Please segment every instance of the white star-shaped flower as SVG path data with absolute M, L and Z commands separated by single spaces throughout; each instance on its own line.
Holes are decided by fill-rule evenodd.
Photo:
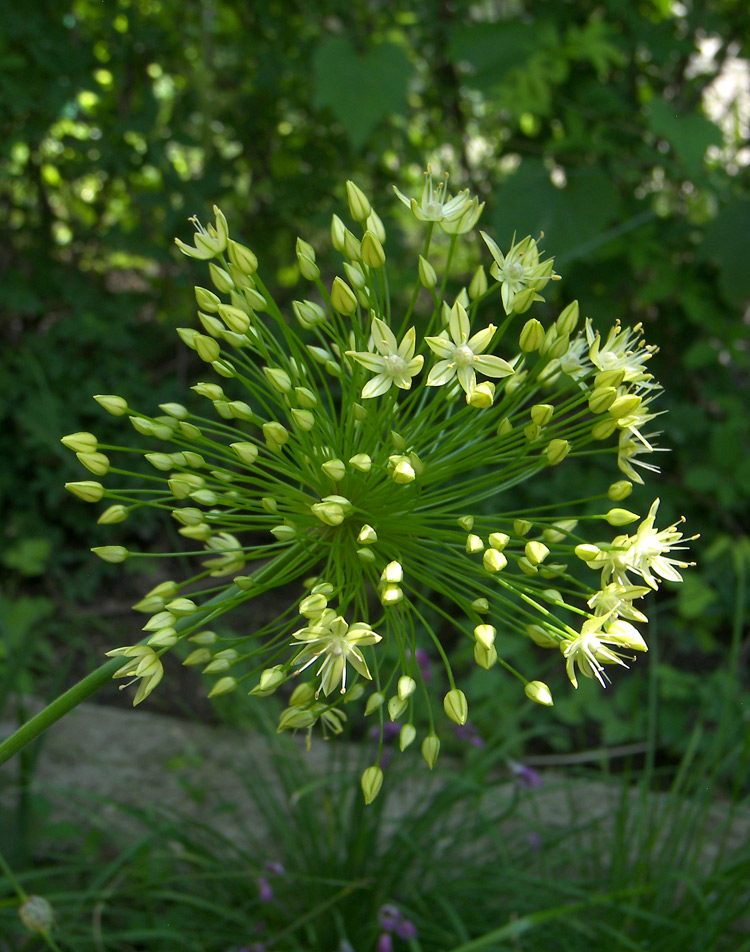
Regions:
M 343 617 L 339 616 L 331 609 L 326 609 L 315 624 L 301 629 L 293 633 L 293 637 L 306 645 L 294 659 L 294 664 L 302 664 L 301 671 L 322 657 L 322 662 L 316 673 L 321 676 L 321 684 L 316 696 L 322 691 L 327 697 L 340 682 L 342 695 L 346 690 L 346 667 L 347 661 L 359 674 L 368 679 L 372 679 L 360 647 L 375 644 L 382 640 L 380 635 L 373 631 L 368 624 L 361 622 L 349 625 Z
M 424 359 L 422 355 L 414 356 L 415 344 L 415 331 L 413 327 L 406 332 L 400 345 L 393 333 L 386 323 L 378 318 L 373 318 L 371 334 L 372 343 L 379 353 L 347 351 L 347 355 L 352 357 L 363 366 L 377 374 L 365 386 L 362 391 L 362 399 L 379 396 L 387 392 L 393 384 L 404 391 L 410 389 L 413 377 L 421 371 Z
M 467 394 L 471 394 L 476 386 L 476 371 L 493 378 L 499 378 L 512 374 L 515 370 L 507 361 L 496 356 L 483 353 L 490 343 L 497 329 L 493 324 L 469 338 L 470 324 L 465 308 L 457 301 L 450 312 L 448 329 L 449 335 L 445 331 L 439 336 L 425 338 L 427 344 L 440 359 L 431 369 L 426 384 L 430 386 L 439 386 L 449 383 L 456 376 L 460 385 Z

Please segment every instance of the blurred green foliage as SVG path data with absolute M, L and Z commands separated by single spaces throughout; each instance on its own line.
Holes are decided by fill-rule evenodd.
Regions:
M 659 620 L 660 665 L 668 744 L 679 747 L 691 709 L 720 690 L 728 646 L 746 644 L 735 620 L 738 578 L 736 540 L 747 524 L 750 489 L 750 417 L 748 413 L 750 262 L 749 100 L 750 19 L 743 1 L 605 0 L 415 0 L 404 11 L 376 2 L 273 0 L 261 4 L 208 0 L 41 0 L 0 9 L 0 202 L 5 237 L 0 250 L 0 431 L 3 570 L 10 598 L 51 598 L 63 613 L 92 598 L 114 571 L 88 556 L 88 547 L 101 541 L 86 508 L 68 501 L 62 482 L 82 477 L 58 444 L 61 434 L 87 428 L 116 443 L 117 425 L 97 411 L 90 394 L 117 392 L 146 407 L 177 396 L 197 372 L 173 333 L 194 311 L 191 264 L 175 254 L 172 236 L 189 237 L 188 216 L 208 217 L 214 201 L 291 296 L 297 276 L 292 247 L 298 234 L 319 242 L 347 177 L 356 179 L 386 218 L 392 203 L 389 184 L 419 190 L 425 161 L 431 159 L 487 201 L 484 220 L 499 240 L 541 231 L 563 274 L 549 313 L 575 297 L 594 322 L 643 322 L 647 339 L 661 348 L 652 368 L 666 388 L 663 478 L 646 490 L 661 495 L 664 521 L 685 513 L 691 531 L 702 532 L 701 563 Z M 581 742 L 638 737 L 645 682 L 632 679 L 611 705 L 582 690 L 559 707 Z M 493 689 L 484 716 L 512 716 L 517 699 L 499 702 Z M 601 731 L 581 726 L 589 714 L 602 717 Z M 585 479 L 584 467 L 550 478 Z M 147 538 L 155 527 L 143 522 L 137 529 Z

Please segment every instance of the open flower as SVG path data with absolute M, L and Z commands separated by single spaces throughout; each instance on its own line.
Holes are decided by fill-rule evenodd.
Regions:
M 612 648 L 624 647 L 633 650 L 648 651 L 647 645 L 642 637 L 629 622 L 609 621 L 609 616 L 597 616 L 588 619 L 583 625 L 580 634 L 577 638 L 561 643 L 560 649 L 566 660 L 566 672 L 573 686 L 578 687 L 575 671 L 575 665 L 586 678 L 596 678 L 602 686 L 606 687 L 607 678 L 604 668 L 605 664 L 617 664 L 627 668 L 623 656 Z
M 495 261 L 490 268 L 490 275 L 496 278 L 501 284 L 501 297 L 506 314 L 510 314 L 514 309 L 518 295 L 525 291 L 529 291 L 523 310 L 535 299 L 537 291 L 541 290 L 549 280 L 559 277 L 553 272 L 553 258 L 540 263 L 537 243 L 529 236 L 516 245 L 515 240 L 506 256 L 495 241 L 484 232 L 480 233 Z
M 420 221 L 439 222 L 453 222 L 462 219 L 469 209 L 478 207 L 478 199 L 471 200 L 468 188 L 462 191 L 451 199 L 447 189 L 447 173 L 444 180 L 434 187 L 431 167 L 428 166 L 425 176 L 425 184 L 420 205 L 415 198 L 410 199 L 402 193 L 394 186 L 394 192 L 403 204 L 410 208 L 415 217 Z
M 342 694 L 346 692 L 346 663 L 351 664 L 354 669 L 365 678 L 372 679 L 360 647 L 376 644 L 383 639 L 366 624 L 360 621 L 350 626 L 343 617 L 336 615 L 332 609 L 326 609 L 315 625 L 303 628 L 293 633 L 293 637 L 306 645 L 294 659 L 294 664 L 302 664 L 301 671 L 322 657 L 322 662 L 315 675 L 321 676 L 320 688 L 316 693 L 316 698 L 321 690 L 327 697 L 340 681 Z
M 153 648 L 145 645 L 135 645 L 116 648 L 105 653 L 109 657 L 123 656 L 132 659 L 127 662 L 114 673 L 113 678 L 131 676 L 131 681 L 120 687 L 126 687 L 138 679 L 142 679 L 133 701 L 134 707 L 143 700 L 155 689 L 162 679 L 163 675 L 163 665 Z
M 386 393 L 393 384 L 403 390 L 411 389 L 412 378 L 419 373 L 423 365 L 424 359 L 422 355 L 414 356 L 415 346 L 415 331 L 413 327 L 408 329 L 399 345 L 395 336 L 386 323 L 378 318 L 373 318 L 371 336 L 372 341 L 379 353 L 348 351 L 347 355 L 352 357 L 363 366 L 377 374 L 365 386 L 362 391 L 362 399 L 372 398 Z
M 476 370 L 487 376 L 498 378 L 512 374 L 514 370 L 510 363 L 499 357 L 482 353 L 490 344 L 497 327 L 491 325 L 469 338 L 470 324 L 465 308 L 457 301 L 450 310 L 449 325 L 450 337 L 444 332 L 436 337 L 425 337 L 427 344 L 440 359 L 432 368 L 427 379 L 427 386 L 440 386 L 448 383 L 456 376 L 464 392 L 471 394 L 476 386 Z

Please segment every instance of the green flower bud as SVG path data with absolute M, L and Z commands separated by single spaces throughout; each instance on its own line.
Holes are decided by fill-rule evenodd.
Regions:
M 358 222 L 365 222 L 371 213 L 371 207 L 370 203 L 360 188 L 353 181 L 346 181 L 346 189 L 348 202 L 351 215 Z
M 194 289 L 196 299 L 198 306 L 201 310 L 215 313 L 221 300 L 215 293 L 202 287 L 196 286 Z
M 378 539 L 377 533 L 372 526 L 365 524 L 362 527 L 358 535 L 357 540 L 361 545 L 371 545 L 376 543 Z
M 346 468 L 344 463 L 339 459 L 332 459 L 321 464 L 321 468 L 325 474 L 335 481 L 339 481 L 343 479 L 346 474 Z
M 366 473 L 371 470 L 372 462 L 371 457 L 367 454 L 357 454 L 350 458 L 348 462 L 354 468 L 361 472 Z
M 178 641 L 179 637 L 175 628 L 168 627 L 159 630 L 148 638 L 147 645 L 154 647 L 172 648 Z
M 357 310 L 357 300 L 352 290 L 338 275 L 333 282 L 330 297 L 331 303 L 335 310 L 344 315 L 351 315 Z
M 440 742 L 438 737 L 433 732 L 424 738 L 421 747 L 421 753 L 430 770 L 434 768 L 438 758 L 440 747 Z
M 261 369 L 269 382 L 276 391 L 280 393 L 286 394 L 290 392 L 292 388 L 292 383 L 288 373 L 281 369 L 277 368 L 270 368 L 265 366 Z
M 534 423 L 541 427 L 547 425 L 552 418 L 554 411 L 554 406 L 549 404 L 537 404 L 532 407 L 530 411 L 530 417 Z
M 379 269 L 385 264 L 386 256 L 382 244 L 374 234 L 368 230 L 363 236 L 361 248 L 362 260 L 364 264 L 373 269 Z
M 121 416 L 129 412 L 128 404 L 123 398 L 116 395 L 95 395 L 94 398 L 106 411 L 115 416 Z
M 555 523 L 550 527 L 546 527 L 542 533 L 544 541 L 549 544 L 553 544 L 564 541 L 568 536 L 577 526 L 578 520 L 572 519 L 567 520 L 561 520 Z
M 299 613 L 309 619 L 318 618 L 327 607 L 328 601 L 324 594 L 318 593 L 306 597 L 300 602 Z
M 251 325 L 250 317 L 242 310 L 238 307 L 230 305 L 221 304 L 217 307 L 219 315 L 229 329 L 234 333 L 243 334 L 247 332 Z
M 230 274 L 224 269 L 219 266 L 214 262 L 209 262 L 209 271 L 213 282 L 218 291 L 227 294 L 231 292 L 235 286 Z
M 617 421 L 609 417 L 606 417 L 596 422 L 591 430 L 591 434 L 594 439 L 599 441 L 607 439 L 612 436 L 617 428 Z
M 486 273 L 483 266 L 480 265 L 475 272 L 470 283 L 468 290 L 468 294 L 472 301 L 481 298 L 487 291 L 488 285 Z
M 88 432 L 77 432 L 63 437 L 60 442 L 67 448 L 72 450 L 77 453 L 94 453 L 97 451 L 98 443 L 96 436 Z
M 120 563 L 126 560 L 130 554 L 128 550 L 122 546 L 113 545 L 107 546 L 92 547 L 90 551 L 106 562 L 115 563 Z
M 284 730 L 289 729 L 295 730 L 302 729 L 307 729 L 313 726 L 317 719 L 317 715 L 309 709 L 303 709 L 298 706 L 289 707 L 283 711 L 280 717 L 277 732 L 280 733 Z
M 490 381 L 482 381 L 469 393 L 466 394 L 466 402 L 473 407 L 479 409 L 484 409 L 493 406 L 496 387 L 494 383 Z
M 609 500 L 617 502 L 622 501 L 628 497 L 632 492 L 633 487 L 632 483 L 627 480 L 620 480 L 610 485 L 607 493 Z
M 489 603 L 486 598 L 480 597 L 471 602 L 471 606 L 474 611 L 478 614 L 486 614 L 489 610 Z
M 612 405 L 617 397 L 617 390 L 613 387 L 605 387 L 601 388 L 595 388 L 590 395 L 588 401 L 588 407 L 592 413 L 597 414 L 606 412 Z
M 484 551 L 483 558 L 483 566 L 486 571 L 493 574 L 504 569 L 507 565 L 507 559 L 503 553 L 493 548 L 489 548 Z
M 390 719 L 392 721 L 396 721 L 404 712 L 408 707 L 408 700 L 399 698 L 396 694 L 390 698 L 387 705 Z
M 403 569 L 401 564 L 397 561 L 391 561 L 385 568 L 381 574 L 381 581 L 391 584 L 397 584 L 403 581 Z
M 525 556 L 518 559 L 518 567 L 525 575 L 532 576 L 537 574 L 538 570 L 537 564 L 532 562 Z
M 335 250 L 342 253 L 344 250 L 346 227 L 337 214 L 332 215 L 331 232 L 331 243 Z
M 474 636 L 477 642 L 488 648 L 493 646 L 497 632 L 494 626 L 486 624 L 482 624 L 475 627 L 474 632 Z
M 372 209 L 367 219 L 366 226 L 368 230 L 372 231 L 381 243 L 381 244 L 385 244 L 386 240 L 386 232 L 381 219 L 375 211 Z
M 289 412 L 296 426 L 307 433 L 315 427 L 315 419 L 314 415 L 310 410 L 294 408 Z
M 243 245 L 233 240 L 229 240 L 227 247 L 228 256 L 231 263 L 245 275 L 250 276 L 256 272 L 258 267 L 258 260 L 255 254 L 249 249 Z
M 497 661 L 497 652 L 494 645 L 488 647 L 478 642 L 475 643 L 473 652 L 475 661 L 482 669 L 489 670 Z
M 271 421 L 262 425 L 262 430 L 265 438 L 268 443 L 275 443 L 281 446 L 288 442 L 290 435 L 289 431 L 281 424 L 275 421 Z
M 513 524 L 513 530 L 516 535 L 523 537 L 531 530 L 533 526 L 532 523 L 526 520 L 515 520 Z
M 417 686 L 415 680 L 409 676 L 401 676 L 398 681 L 397 690 L 398 697 L 403 701 L 409 698 L 414 692 Z
M 390 607 L 398 603 L 403 600 L 403 590 L 396 584 L 387 584 L 382 587 L 379 593 L 381 604 L 385 607 Z
M 403 725 L 399 735 L 399 748 L 402 752 L 416 739 L 416 730 L 413 724 L 411 723 Z
M 122 522 L 127 518 L 129 511 L 124 505 L 116 504 L 109 507 L 101 514 L 97 520 L 97 524 L 114 524 Z
M 236 678 L 230 676 L 226 676 L 219 679 L 214 685 L 208 694 L 209 699 L 210 698 L 233 692 L 237 688 L 239 683 Z
M 539 704 L 546 706 L 553 706 L 553 701 L 552 696 L 548 686 L 544 682 L 538 681 L 531 681 L 526 684 L 524 689 L 527 697 L 531 700 Z
M 537 541 L 529 541 L 524 548 L 525 556 L 532 565 L 537 565 L 545 560 L 550 551 L 548 547 L 544 543 Z
M 482 538 L 475 534 L 471 533 L 467 535 L 467 538 L 465 548 L 467 554 L 475 554 L 484 551 L 484 544 Z
M 614 508 L 609 510 L 605 517 L 606 521 L 612 526 L 618 527 L 630 524 L 636 521 L 641 517 L 637 514 L 621 508 Z
M 420 282 L 425 289 L 432 289 L 436 287 L 437 283 L 437 275 L 434 268 L 427 259 L 420 255 L 418 261 L 418 274 Z
M 579 305 L 576 299 L 564 309 L 557 318 L 556 325 L 558 332 L 562 334 L 570 335 L 574 330 L 577 325 L 579 318 Z
M 274 693 L 279 686 L 286 680 L 286 673 L 282 665 L 276 665 L 262 671 L 259 682 L 248 694 L 261 697 L 269 696 Z
M 544 341 L 545 333 L 543 326 L 535 317 L 528 320 L 522 329 L 519 338 L 519 346 L 522 351 L 528 353 L 538 350 Z
M 185 597 L 179 597 L 172 600 L 166 604 L 166 610 L 173 614 L 177 618 L 182 617 L 186 617 L 196 612 L 199 608 L 193 600 Z
M 499 423 L 496 431 L 497 435 L 501 438 L 509 434 L 513 429 L 513 427 L 509 419 L 506 417 Z M 507 390 L 507 384 L 506 387 Z
M 206 362 L 210 363 L 218 358 L 220 354 L 220 346 L 216 340 L 205 335 L 200 334 L 196 334 L 194 338 L 195 350 L 199 357 Z
M 243 293 L 247 303 L 254 311 L 265 311 L 267 307 L 266 299 L 256 290 L 252 288 L 245 288 Z
M 289 705 L 290 707 L 307 705 L 314 700 L 316 689 L 312 682 L 304 682 L 297 685 L 289 699 Z
M 601 555 L 601 551 L 598 546 L 591 544 L 584 543 L 576 546 L 574 550 L 575 555 L 584 562 L 589 562 L 595 560 Z
M 365 708 L 365 716 L 368 716 L 381 708 L 385 700 L 385 698 L 383 694 L 379 692 L 374 692 L 368 699 Z
M 620 420 L 631 415 L 638 410 L 642 403 L 642 398 L 635 394 L 626 394 L 618 397 L 611 405 L 608 410 L 609 414 L 616 420 Z
M 444 708 L 448 717 L 460 726 L 464 725 L 468 718 L 468 704 L 464 693 L 459 689 L 452 689 L 444 696 Z
M 559 641 L 540 625 L 536 624 L 526 625 L 525 631 L 526 635 L 536 644 L 541 647 L 548 648 L 555 648 L 559 646 Z
M 211 659 L 211 653 L 209 649 L 204 647 L 200 647 L 190 652 L 186 658 L 182 662 L 183 666 L 195 666 L 207 664 Z
M 410 460 L 406 457 L 389 457 L 389 463 L 395 461 L 390 474 L 395 483 L 402 485 L 406 485 L 414 481 L 416 477 L 415 470 Z
M 295 387 L 294 390 L 297 401 L 301 408 L 309 410 L 316 408 L 318 403 L 317 397 L 313 391 L 305 387 Z
M 285 542 L 293 540 L 297 535 L 297 531 L 294 526 L 287 524 L 282 524 L 269 529 L 270 533 L 280 542 Z
M 547 457 L 548 463 L 552 466 L 559 465 L 568 455 L 572 447 L 570 441 L 559 439 L 552 439 L 544 451 Z
M 204 630 L 189 637 L 188 640 L 192 643 L 203 646 L 210 646 L 216 644 L 218 640 L 218 635 L 213 630 Z
M 365 769 L 361 778 L 361 787 L 363 792 L 366 805 L 372 803 L 379 793 L 383 783 L 383 772 L 379 766 L 375 765 Z
M 309 301 L 293 301 L 292 306 L 294 312 L 297 319 L 303 328 L 308 329 L 326 322 L 326 313 L 320 305 Z
M 510 537 L 508 534 L 500 532 L 494 532 L 489 535 L 488 541 L 491 547 L 499 551 L 503 551 L 510 541 Z
M 537 424 L 532 422 L 523 427 L 523 432 L 525 437 L 529 442 L 533 442 L 539 437 L 541 427 Z
M 613 387 L 617 390 L 623 382 L 625 377 L 625 370 L 621 368 L 614 368 L 597 373 L 594 379 L 594 388 L 609 388 Z
M 104 496 L 104 487 L 100 482 L 86 480 L 85 481 L 69 482 L 64 484 L 64 488 L 86 502 L 98 502 Z

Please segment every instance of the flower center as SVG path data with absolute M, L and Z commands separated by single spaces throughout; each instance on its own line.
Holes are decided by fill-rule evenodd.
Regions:
M 524 266 L 518 261 L 514 261 L 507 269 L 507 273 L 510 279 L 515 280 L 519 280 L 523 278 L 524 274 Z
M 387 375 L 393 377 L 404 372 L 407 365 L 403 358 L 396 354 L 389 354 L 384 358 L 385 370 Z
M 472 350 L 465 344 L 455 348 L 454 353 L 454 359 L 457 365 L 461 367 L 464 366 L 468 366 L 472 364 L 475 356 Z

